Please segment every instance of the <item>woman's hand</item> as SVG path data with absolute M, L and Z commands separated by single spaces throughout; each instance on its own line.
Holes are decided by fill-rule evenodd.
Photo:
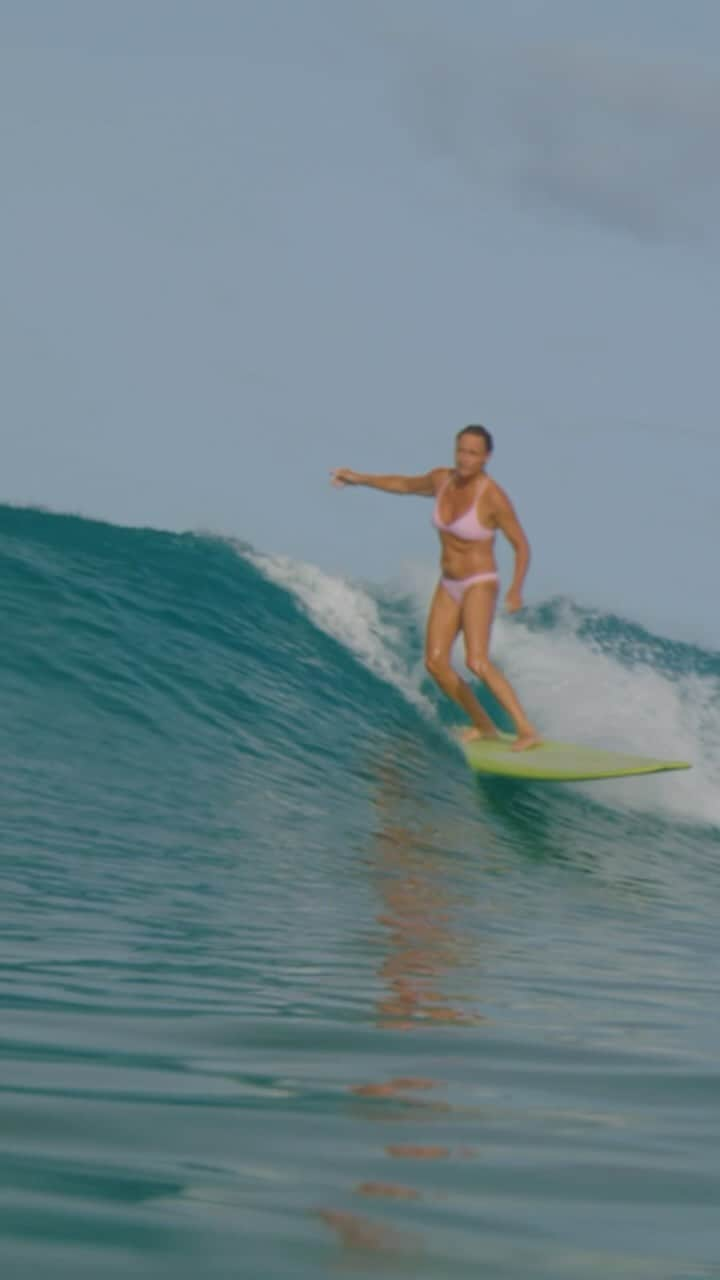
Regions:
M 331 471 L 331 481 L 334 487 L 342 487 L 346 485 L 356 485 L 362 483 L 362 479 L 361 474 L 347 468 L 339 468 Z
M 511 587 L 508 591 L 505 598 L 505 610 L 509 613 L 514 613 L 520 610 L 524 607 L 520 589 Z

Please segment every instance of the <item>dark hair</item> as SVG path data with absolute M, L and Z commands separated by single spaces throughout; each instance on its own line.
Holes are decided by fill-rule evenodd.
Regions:
M 491 434 L 483 425 L 468 425 L 461 429 L 457 434 L 456 438 L 458 441 L 463 434 L 471 434 L 484 440 L 489 455 L 493 450 L 493 439 Z

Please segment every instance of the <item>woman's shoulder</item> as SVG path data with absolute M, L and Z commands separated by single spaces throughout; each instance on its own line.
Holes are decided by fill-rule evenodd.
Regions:
M 452 468 L 446 467 L 438 467 L 431 470 L 429 474 L 435 494 L 439 492 L 449 480 L 452 474 Z
M 491 508 L 506 510 L 512 506 L 509 496 L 504 488 L 491 476 L 486 475 L 487 483 L 484 487 L 482 496 L 486 498 Z

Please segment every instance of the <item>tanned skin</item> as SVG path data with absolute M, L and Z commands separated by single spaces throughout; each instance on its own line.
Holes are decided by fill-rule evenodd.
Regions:
M 425 651 L 425 667 L 443 691 L 465 711 L 472 723 L 462 734 L 464 741 L 497 736 L 497 729 L 465 681 L 457 673 L 451 665 L 452 648 L 459 631 L 464 635 L 467 668 L 485 683 L 513 721 L 517 735 L 512 750 L 523 751 L 540 744 L 541 738 L 524 711 L 512 686 L 489 657 L 490 636 L 500 590 L 497 581 L 475 583 L 467 589 L 459 605 L 439 582 L 433 597 L 428 618 Z M 456 435 L 454 468 L 439 467 L 419 476 L 365 474 L 341 467 L 330 473 L 335 487 L 366 486 L 390 493 L 435 497 L 445 485 L 439 517 L 446 526 L 468 511 L 490 456 L 487 441 L 477 430 L 465 429 Z M 507 493 L 489 476 L 477 499 L 476 512 L 480 525 L 501 531 L 514 550 L 514 572 L 504 603 L 506 612 L 515 613 L 523 607 L 522 591 L 530 560 L 530 545 Z M 458 579 L 497 571 L 491 540 L 471 541 L 454 536 L 451 532 L 439 531 L 441 546 L 441 567 L 444 578 Z

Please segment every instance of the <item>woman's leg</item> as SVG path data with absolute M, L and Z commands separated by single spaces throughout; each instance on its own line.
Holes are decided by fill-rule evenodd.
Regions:
M 497 583 L 480 583 L 469 588 L 463 600 L 461 623 L 465 639 L 467 667 L 486 684 L 496 699 L 512 718 L 518 735 L 512 750 L 523 750 L 538 744 L 541 740 L 537 731 L 528 719 L 510 683 L 489 659 L 489 647 L 491 630 L 499 588 Z
M 452 647 L 460 627 L 462 609 L 442 586 L 438 585 L 432 601 L 427 626 L 425 660 L 426 669 L 443 691 L 463 708 L 472 721 L 475 730 L 468 730 L 468 736 L 477 737 L 497 736 L 497 728 L 482 707 L 466 682 L 461 679 L 451 664 Z

